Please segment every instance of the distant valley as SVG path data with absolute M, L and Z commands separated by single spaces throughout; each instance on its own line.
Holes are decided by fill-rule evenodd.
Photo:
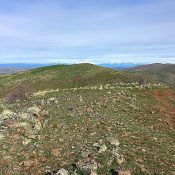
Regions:
M 47 64 L 30 64 L 16 63 L 12 64 L 14 63 L 8 64 L 9 63 L 5 64 L 0 64 L 0 74 L 9 74 L 18 72 L 32 69 L 45 66 L 49 65 Z

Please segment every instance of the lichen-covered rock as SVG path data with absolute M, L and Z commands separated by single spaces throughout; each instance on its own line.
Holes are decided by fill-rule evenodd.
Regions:
M 44 175 L 69 175 L 69 173 L 66 169 L 62 168 L 60 169 L 59 169 L 55 171 L 51 172 L 51 171 L 46 172 Z
M 59 169 L 57 173 L 54 175 L 68 175 L 69 173 L 66 169 L 62 168 L 60 169 Z
M 4 139 L 4 136 L 1 132 L 0 135 L 0 141 Z
M 13 119 L 15 119 L 17 116 L 17 114 L 12 111 L 8 109 L 5 109 L 0 115 L 0 120 Z
M 106 145 L 104 143 L 103 145 L 99 147 L 98 153 L 101 153 L 106 151 L 107 149 Z
M 36 106 L 33 106 L 29 108 L 28 107 L 27 112 L 33 114 L 37 114 L 41 112 L 41 109 L 40 108 Z

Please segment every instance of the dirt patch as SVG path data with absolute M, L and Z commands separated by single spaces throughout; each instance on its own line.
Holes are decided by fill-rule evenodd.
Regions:
M 168 120 L 167 121 L 168 125 L 175 129 L 175 92 L 171 89 L 160 89 L 158 90 L 153 90 L 151 93 L 151 95 L 153 95 L 159 103 L 161 105 L 157 106 L 156 105 L 156 109 L 160 112 L 165 116 L 166 116 Z

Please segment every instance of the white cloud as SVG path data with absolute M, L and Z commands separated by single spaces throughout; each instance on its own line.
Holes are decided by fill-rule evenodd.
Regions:
M 122 0 L 117 3 L 113 0 L 82 1 L 71 2 L 67 0 L 53 1 L 44 0 L 28 1 L 16 1 L 14 0 L 13 3 L 7 1 L 5 6 L 8 10 L 1 11 L 3 7 L 0 2 L 0 61 L 19 62 L 25 62 L 30 61 L 37 62 L 39 61 L 48 62 L 65 60 L 67 62 L 74 62 L 71 60 L 79 61 L 79 58 L 92 58 L 88 61 L 96 62 L 97 61 L 105 62 L 105 59 L 112 61 L 117 59 L 122 62 L 132 59 L 135 63 L 139 54 L 139 61 L 144 62 L 145 58 L 150 58 L 150 61 L 157 61 L 156 57 L 160 58 L 159 62 L 164 61 L 165 58 L 170 57 L 174 60 L 175 50 L 175 31 L 174 8 L 175 3 L 174 0 L 155 0 L 137 4 L 134 3 L 124 4 Z M 9 4 L 11 7 L 11 12 L 8 8 Z M 114 58 L 107 55 L 115 55 Z M 126 55 L 124 57 L 120 55 Z

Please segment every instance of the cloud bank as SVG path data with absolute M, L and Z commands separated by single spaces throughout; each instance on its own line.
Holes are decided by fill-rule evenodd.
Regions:
M 92 1 L 86 0 L 32 0 L 28 1 L 20 0 L 0 0 L 0 63 L 16 62 L 27 63 L 66 63 L 89 62 L 97 63 L 116 62 L 137 62 L 141 63 L 166 62 L 175 62 L 175 13 L 174 9 L 175 5 L 175 0 L 145 0 L 141 1 L 137 0 L 129 1 L 131 0 L 96 0 Z

